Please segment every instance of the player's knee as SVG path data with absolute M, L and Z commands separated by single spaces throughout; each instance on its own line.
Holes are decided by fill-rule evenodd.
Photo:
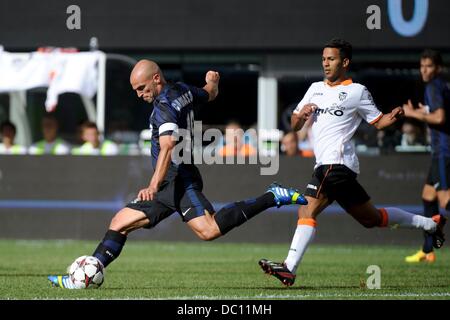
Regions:
M 126 234 L 128 229 L 125 220 L 119 213 L 115 215 L 111 221 L 109 228 L 111 230 Z
M 201 240 L 207 241 L 211 241 L 215 239 L 220 235 L 212 229 L 205 229 L 198 232 L 197 233 L 197 234 Z
M 213 234 L 211 232 L 207 231 L 203 231 L 198 234 L 201 240 L 206 241 L 210 241 L 214 239 Z
M 440 208 L 445 209 L 447 209 L 448 205 L 450 201 L 450 199 L 444 198 L 446 199 L 439 199 L 439 204 Z

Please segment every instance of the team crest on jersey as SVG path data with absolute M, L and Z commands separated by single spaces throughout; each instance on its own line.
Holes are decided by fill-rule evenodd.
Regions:
M 345 92 L 340 92 L 339 95 L 339 100 L 342 101 L 346 99 L 347 95 L 347 93 Z

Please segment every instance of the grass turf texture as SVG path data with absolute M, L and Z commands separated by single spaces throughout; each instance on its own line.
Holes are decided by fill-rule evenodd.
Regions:
M 436 264 L 406 264 L 402 259 L 418 248 L 385 246 L 312 245 L 300 267 L 295 285 L 287 289 L 275 278 L 263 274 L 256 262 L 261 258 L 268 258 L 276 261 L 284 259 L 289 244 L 232 244 L 208 242 L 177 243 L 128 241 L 120 257 L 107 268 L 103 286 L 96 290 L 67 290 L 51 287 L 45 276 L 49 274 L 61 274 L 76 257 L 91 253 L 98 243 L 86 241 L 24 241 L 0 240 L 0 299 L 297 299 L 450 299 L 450 276 L 447 269 L 450 264 L 450 251 L 445 247 L 439 251 Z M 381 269 L 381 290 L 366 289 L 365 282 L 369 276 L 366 272 L 368 265 L 378 265 Z

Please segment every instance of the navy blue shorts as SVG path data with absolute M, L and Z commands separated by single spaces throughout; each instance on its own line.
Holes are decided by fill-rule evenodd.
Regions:
M 426 184 L 433 186 L 437 191 L 444 191 L 449 189 L 450 181 L 450 158 L 433 158 L 431 164 L 427 178 Z
M 203 184 L 201 176 L 193 178 L 184 178 L 177 176 L 176 178 L 168 181 L 163 181 L 157 194 L 154 200 L 150 201 L 134 201 L 126 205 L 126 207 L 144 212 L 150 221 L 149 225 L 144 228 L 152 228 L 176 211 L 179 213 L 183 221 L 187 222 L 199 216 L 205 215 L 205 211 L 211 214 L 214 213 L 214 208 L 202 192 Z

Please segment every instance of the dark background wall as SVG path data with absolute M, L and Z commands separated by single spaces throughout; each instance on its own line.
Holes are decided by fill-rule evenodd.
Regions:
M 120 1 L 116 0 L 43 0 L 39 1 L 17 0 L 3 0 L 0 4 L 0 43 L 8 48 L 21 49 L 35 48 L 39 46 L 74 46 L 80 48 L 87 48 L 91 36 L 98 37 L 102 50 L 206 50 L 230 50 L 253 49 L 266 50 L 289 49 L 305 49 L 322 47 L 324 41 L 335 36 L 345 37 L 359 48 L 378 49 L 422 47 L 427 46 L 442 48 L 450 48 L 450 38 L 448 37 L 450 9 L 449 1 L 443 0 L 430 0 L 428 16 L 425 27 L 421 33 L 411 38 L 402 37 L 394 31 L 389 19 L 387 1 L 383 0 L 334 0 L 312 1 L 284 0 L 230 0 L 226 1 L 180 0 L 153 1 L 137 0 Z M 81 30 L 70 30 L 66 29 L 66 21 L 69 16 L 66 12 L 66 8 L 74 3 L 81 8 Z M 369 15 L 365 12 L 370 5 L 378 5 L 381 10 L 381 30 L 367 30 L 366 21 Z M 409 21 L 413 13 L 414 1 L 402 1 L 405 20 Z
M 1 238 L 46 239 L 98 239 L 102 237 L 113 215 L 128 201 L 133 200 L 139 189 L 147 186 L 152 172 L 149 157 L 100 157 L 44 156 L 40 157 L 26 156 L 0 156 L 0 224 L 2 231 Z M 271 182 L 276 181 L 302 189 L 308 184 L 314 163 L 311 159 L 282 157 L 280 161 L 280 170 L 276 176 L 260 176 L 260 165 L 199 165 L 204 179 L 204 193 L 218 210 L 224 203 L 256 196 L 264 192 Z M 393 155 L 380 157 L 361 158 L 361 173 L 359 180 L 371 196 L 374 203 L 379 206 L 396 205 L 420 213 L 420 195 L 429 162 L 429 155 Z M 422 236 L 419 231 L 382 229 L 366 230 L 355 222 L 336 205 L 332 205 L 319 218 L 317 242 L 368 243 L 419 244 Z M 261 214 L 248 223 L 235 230 L 219 241 L 272 242 L 289 242 L 296 225 L 297 215 L 295 206 L 286 206 L 280 209 L 272 209 Z M 132 234 L 131 238 L 157 240 L 198 241 L 189 228 L 183 224 L 176 213 L 152 230 L 142 230 Z

